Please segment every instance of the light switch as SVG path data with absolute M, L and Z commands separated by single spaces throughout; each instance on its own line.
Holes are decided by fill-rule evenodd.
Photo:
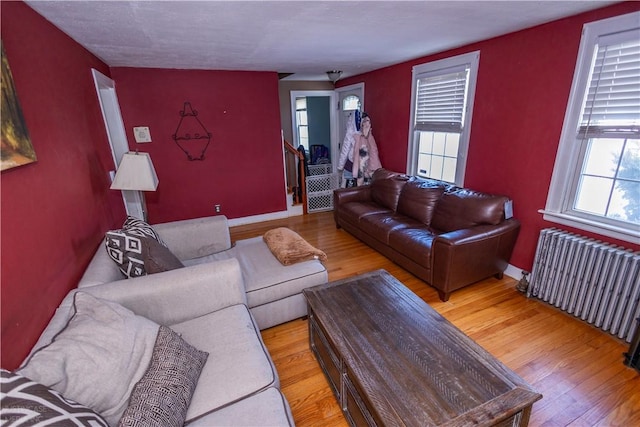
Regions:
M 135 127 L 133 128 L 134 132 L 134 136 L 137 143 L 147 143 L 152 142 L 151 139 L 150 132 L 148 127 Z

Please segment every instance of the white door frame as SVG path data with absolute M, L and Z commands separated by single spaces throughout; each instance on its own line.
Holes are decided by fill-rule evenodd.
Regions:
M 92 69 L 93 76 L 97 94 L 113 159 L 117 169 L 123 154 L 129 151 L 129 146 L 115 88 L 115 82 L 95 69 Z M 122 192 L 123 201 L 127 214 L 144 220 L 143 206 L 140 192 L 123 190 Z M 110 179 L 112 181 L 116 171 L 110 171 Z
M 336 102 L 337 108 L 336 113 L 336 128 L 335 145 L 332 145 L 331 153 L 336 153 L 335 160 L 333 158 L 334 172 L 337 166 L 339 155 L 346 130 L 346 119 L 342 111 L 341 101 L 344 97 L 345 94 L 353 94 L 359 97 L 361 105 L 361 111 L 366 111 L 364 108 L 364 94 L 365 86 L 363 82 L 334 89 L 336 93 Z
M 297 144 L 298 139 L 298 135 L 296 113 L 296 98 L 301 97 L 329 97 L 330 119 L 330 131 L 331 139 L 330 144 L 331 150 L 331 158 L 332 166 L 335 171 L 335 165 L 338 159 L 334 147 L 337 147 L 337 135 L 336 133 L 338 129 L 337 122 L 336 105 L 336 95 L 335 91 L 319 90 L 308 90 L 304 91 L 291 91 L 290 96 L 292 123 L 293 144 Z

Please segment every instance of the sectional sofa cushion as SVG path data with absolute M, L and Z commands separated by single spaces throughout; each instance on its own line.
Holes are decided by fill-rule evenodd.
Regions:
M 508 198 L 504 196 L 496 196 L 467 189 L 461 188 L 455 191 L 444 193 L 437 205 L 431 223 L 434 228 L 445 232 L 469 228 L 482 224 L 499 225 L 504 219 L 504 205 Z
M 414 219 L 426 225 L 430 225 L 432 220 L 434 210 L 437 203 L 442 196 L 445 190 L 445 186 L 431 181 L 426 181 L 414 178 L 407 182 L 403 187 L 398 203 L 397 212 Z
M 184 261 L 187 266 L 235 258 L 239 262 L 245 285 L 246 296 L 248 305 L 261 328 L 270 327 L 261 325 L 261 319 L 254 309 L 260 306 L 267 306 L 275 301 L 282 301 L 294 295 L 300 295 L 303 299 L 305 308 L 307 303 L 301 293 L 303 289 L 319 284 L 326 283 L 326 269 L 322 263 L 315 260 L 297 263 L 285 266 L 275 258 L 261 236 L 238 240 L 231 249 L 198 259 Z
M 242 304 L 237 304 L 212 313 L 177 324 L 171 325 L 172 329 L 193 346 L 209 353 L 208 361 L 203 368 L 197 388 L 194 393 L 186 415 L 187 423 L 238 400 L 248 397 L 263 389 L 280 386 L 278 377 L 267 350 L 262 341 L 259 330 L 246 306 Z
M 107 422 L 99 415 L 89 408 L 76 402 L 64 398 L 60 393 L 19 374 L 2 369 L 0 373 L 1 389 L 0 410 L 0 420 L 8 425 L 15 426 L 31 427 L 47 425 L 58 425 L 104 427 L 108 427 Z
M 100 413 L 110 425 L 116 425 L 127 407 L 129 397 L 134 386 L 142 377 L 150 362 L 159 327 L 156 323 L 137 315 L 118 304 L 97 298 L 84 292 L 77 292 L 74 296 L 73 308 L 74 313 L 63 330 L 55 336 L 51 343 L 35 352 L 17 372 L 59 392 L 67 398 L 78 402 Z
M 149 367 L 140 381 L 136 384 L 130 397 L 129 404 L 118 424 L 119 427 L 182 427 L 185 421 L 187 410 L 200 375 L 209 354 L 199 350 L 185 342 L 180 336 L 167 327 L 160 326 Z
M 223 426 L 231 425 L 238 426 L 274 426 L 283 427 L 295 425 L 289 406 L 285 398 L 277 388 L 273 387 L 269 387 L 263 391 L 220 409 L 198 419 L 189 422 L 188 427 L 200 427 Z M 282 410 L 284 405 L 285 411 Z

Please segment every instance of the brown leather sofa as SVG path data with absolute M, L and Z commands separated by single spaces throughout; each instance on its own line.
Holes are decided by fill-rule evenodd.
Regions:
M 437 289 L 440 299 L 447 302 L 451 292 L 493 275 L 500 279 L 507 266 L 520 229 L 520 222 L 515 218 L 505 219 L 504 205 L 510 198 L 475 191 L 440 181 L 409 176 L 380 168 L 375 172 L 370 185 L 334 190 L 334 214 L 336 226 L 349 232 L 396 263 Z

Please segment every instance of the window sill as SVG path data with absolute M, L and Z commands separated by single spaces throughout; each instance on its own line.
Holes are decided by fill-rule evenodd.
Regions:
M 539 210 L 538 212 L 543 214 L 543 219 L 552 222 L 568 226 L 624 241 L 632 243 L 637 245 L 640 244 L 640 228 L 632 229 L 627 229 L 591 220 L 562 213 L 545 210 Z

